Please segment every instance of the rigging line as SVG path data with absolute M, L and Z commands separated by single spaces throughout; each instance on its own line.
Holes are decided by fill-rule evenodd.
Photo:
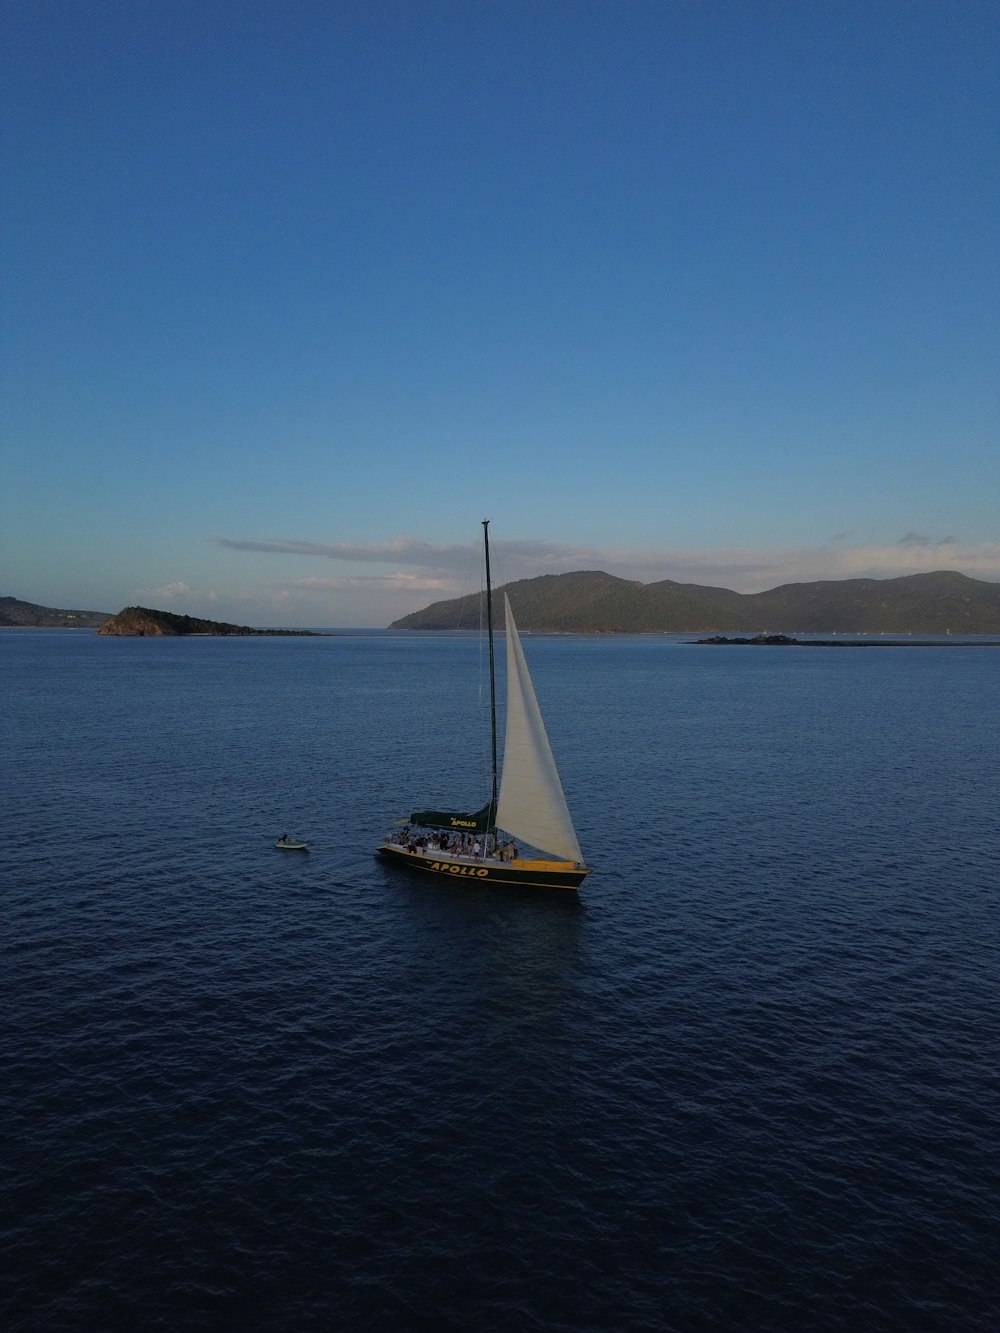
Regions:
M 492 542 L 490 547 L 491 565 L 493 573 L 493 588 L 495 611 L 495 629 L 499 632 L 505 623 L 502 596 L 508 582 L 504 566 L 503 543 Z
M 489 651 L 491 739 L 491 800 L 494 812 L 496 808 L 498 793 L 497 764 L 497 727 L 495 681 L 494 634 L 492 604 L 491 577 L 488 530 L 490 519 L 483 519 L 487 599 L 487 620 Z
M 488 675 L 487 648 L 487 610 L 485 545 L 480 543 L 478 560 L 479 588 L 477 597 L 478 615 L 478 668 L 477 672 L 478 692 L 478 716 L 481 724 L 485 718 L 488 706 L 485 693 L 485 686 Z M 484 726 L 479 726 L 479 750 L 481 774 L 488 783 L 490 781 L 492 761 L 492 756 L 489 744 L 489 734 Z

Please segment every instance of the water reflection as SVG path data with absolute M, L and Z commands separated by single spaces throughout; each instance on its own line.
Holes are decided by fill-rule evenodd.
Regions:
M 443 882 L 427 882 L 384 869 L 387 890 L 397 894 L 411 947 L 421 949 L 432 935 L 436 952 L 446 940 L 449 953 L 463 960 L 465 1019 L 478 1030 L 483 1049 L 502 1064 L 507 1077 L 529 1075 L 531 1065 L 552 1069 L 553 1061 L 563 1062 L 570 1044 L 569 1031 L 582 1004 L 582 956 L 588 919 L 587 905 L 574 893 L 535 891 L 484 886 L 471 891 Z

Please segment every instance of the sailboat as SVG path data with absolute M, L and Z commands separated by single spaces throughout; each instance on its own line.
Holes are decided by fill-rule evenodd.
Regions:
M 492 767 L 491 800 L 475 812 L 417 810 L 375 850 L 380 856 L 413 869 L 464 882 L 576 890 L 590 871 L 585 864 L 565 798 L 507 595 L 504 594 L 507 677 L 506 721 L 502 771 L 498 774 L 497 721 L 492 594 L 489 547 L 489 520 L 483 520 L 489 657 Z

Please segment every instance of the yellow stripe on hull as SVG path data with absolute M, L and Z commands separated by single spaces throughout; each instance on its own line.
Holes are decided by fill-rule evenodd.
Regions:
M 413 869 L 465 882 L 499 884 L 518 887 L 576 889 L 589 872 L 587 868 L 578 866 L 571 862 L 547 859 L 518 859 L 508 862 L 443 857 L 421 852 L 414 852 L 393 844 L 386 844 L 376 849 L 379 854 Z

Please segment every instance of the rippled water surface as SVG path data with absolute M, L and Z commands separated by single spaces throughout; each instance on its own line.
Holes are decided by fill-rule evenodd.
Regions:
M 528 894 L 413 878 L 371 856 L 389 821 L 415 805 L 485 800 L 476 693 L 479 646 L 452 636 L 365 635 L 283 640 L 106 640 L 72 631 L 0 634 L 3 693 L 2 974 L 4 1327 L 14 1330 L 184 1329 L 547 1330 L 993 1330 L 1000 1326 L 1000 838 L 1000 649 L 715 649 L 652 638 L 526 638 L 525 646 L 583 846 L 595 869 L 580 895 Z M 278 853 L 271 843 L 285 829 L 313 842 L 309 854 Z

